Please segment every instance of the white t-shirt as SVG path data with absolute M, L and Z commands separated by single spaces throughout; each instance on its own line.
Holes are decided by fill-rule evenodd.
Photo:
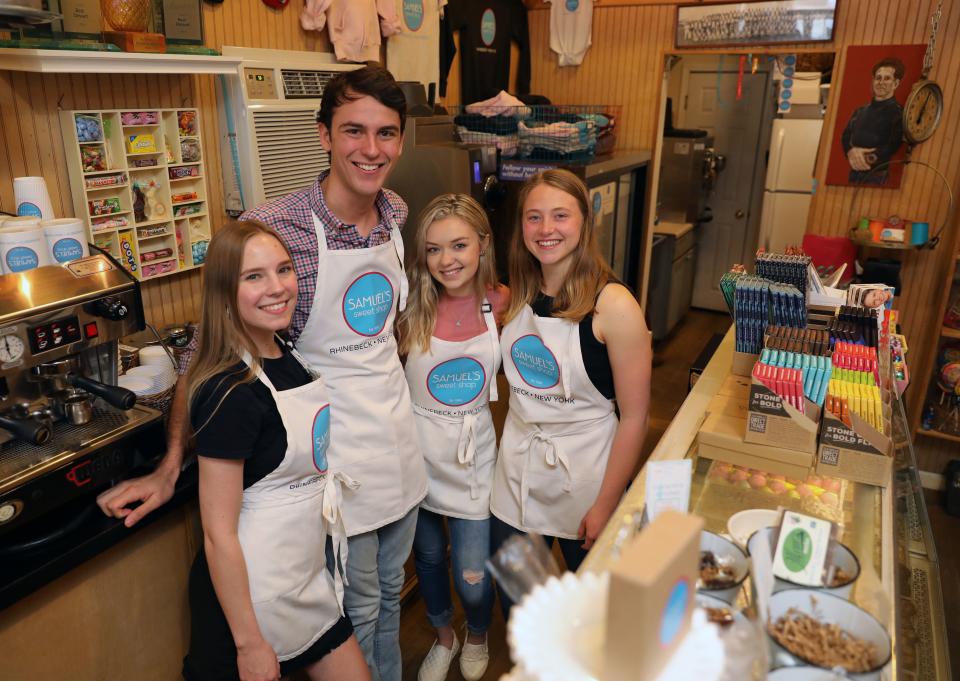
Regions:
M 387 41 L 386 66 L 398 81 L 414 81 L 423 83 L 426 89 L 430 83 L 439 83 L 439 26 L 442 8 L 447 4 L 447 0 L 396 0 L 397 12 L 402 30 L 399 34 L 391 36 Z
M 575 66 L 581 64 L 585 55 L 591 44 L 593 0 L 545 0 L 551 3 L 550 28 L 550 48 L 559 55 L 559 66 Z

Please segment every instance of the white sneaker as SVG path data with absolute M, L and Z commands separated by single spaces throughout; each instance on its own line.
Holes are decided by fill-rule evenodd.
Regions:
M 460 650 L 460 644 L 455 634 L 452 650 L 439 644 L 439 641 L 435 641 L 420 666 L 418 676 L 418 681 L 445 681 L 451 662 Z
M 480 644 L 471 644 L 465 640 L 463 647 L 463 651 L 460 657 L 460 669 L 463 676 L 466 681 L 479 681 L 483 676 L 487 668 L 489 659 L 489 655 L 487 642 Z

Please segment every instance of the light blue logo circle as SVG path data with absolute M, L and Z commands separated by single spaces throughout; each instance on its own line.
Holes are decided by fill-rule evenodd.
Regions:
M 494 41 L 496 34 L 496 20 L 495 15 L 492 9 L 488 8 L 483 12 L 481 19 L 481 38 L 485 46 L 490 46 Z
M 375 336 L 383 330 L 393 306 L 394 293 L 392 285 L 386 276 L 378 272 L 369 272 L 357 278 L 348 288 L 343 298 L 342 309 L 344 319 L 350 329 L 361 336 Z
M 56 241 L 53 246 L 52 253 L 55 259 L 59 263 L 65 263 L 79 258 L 83 256 L 82 244 L 77 239 L 66 237 Z
M 781 98 L 785 100 L 788 100 L 792 98 L 792 91 L 788 89 L 784 89 L 781 93 Z
M 429 393 L 437 402 L 449 406 L 461 406 L 472 402 L 481 394 L 486 382 L 485 368 L 475 359 L 470 357 L 460 357 L 440 363 L 431 370 L 427 377 L 427 388 Z
M 782 87 L 788 89 L 792 88 L 793 84 L 793 80 L 790 78 L 785 78 L 782 83 Z
M 424 15 L 424 9 L 423 0 L 403 0 L 403 15 L 406 26 L 412 31 L 418 31 L 422 26 Z
M 782 101 L 780 104 L 780 109 L 785 111 L 790 109 L 790 102 L 786 101 Z
M 531 334 L 518 339 L 511 347 L 511 358 L 521 377 L 531 387 L 542 389 L 551 388 L 559 382 L 560 376 L 559 365 L 554 355 L 546 346 L 540 337 Z
M 600 192 L 594 192 L 592 199 L 592 204 L 594 215 L 599 215 L 602 205 L 602 198 Z
M 574 12 L 578 9 L 579 5 L 579 0 L 567 0 L 565 5 L 568 12 Z
M 330 408 L 328 404 L 320 409 L 315 416 L 312 429 L 313 462 L 318 472 L 323 473 L 327 472 L 327 458 L 326 454 L 330 438 Z
M 11 272 L 19 272 L 29 270 L 39 266 L 39 259 L 37 254 L 34 250 L 24 246 L 18 246 L 11 249 L 6 253 L 5 260 L 7 267 Z
M 788 77 L 793 77 L 795 72 L 795 70 L 793 66 L 788 66 L 788 67 L 784 69 L 784 75 Z
M 682 628 L 690 591 L 688 582 L 686 578 L 681 578 L 674 586 L 669 596 L 661 618 L 659 638 L 661 646 L 670 646 Z
M 24 201 L 17 206 L 17 212 L 18 216 L 35 217 L 42 217 L 42 213 L 39 207 L 33 203 Z

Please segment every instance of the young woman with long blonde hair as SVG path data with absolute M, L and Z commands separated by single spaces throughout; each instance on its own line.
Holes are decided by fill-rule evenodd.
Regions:
M 489 497 L 497 446 L 488 402 L 496 399 L 496 375 L 501 361 L 497 322 L 507 302 L 508 290 L 497 285 L 491 229 L 484 211 L 475 200 L 466 195 L 448 194 L 437 197 L 423 210 L 414 240 L 414 262 L 410 269 L 410 295 L 399 325 L 401 354 L 406 355 L 405 369 L 428 478 L 428 492 L 420 508 L 413 548 L 420 589 L 429 619 L 438 637 L 419 669 L 419 681 L 442 681 L 461 646 L 452 627 L 452 607 L 447 550 L 449 544 L 454 586 L 466 613 L 466 636 L 459 662 L 463 677 L 470 681 L 482 678 L 488 663 L 487 638 L 495 592 L 485 565 L 490 547 Z
M 191 638 L 182 674 L 189 681 L 231 680 L 272 681 L 300 668 L 314 681 L 331 678 L 369 681 L 370 674 L 343 608 L 339 569 L 332 574 L 324 560 L 328 534 L 336 544 L 346 543 L 342 522 L 325 507 L 324 498 L 339 482 L 326 465 L 330 407 L 323 379 L 312 375 L 300 359 L 277 336 L 288 328 L 297 300 L 297 279 L 288 249 L 271 229 L 253 220 L 225 225 L 212 239 L 205 264 L 199 347 L 187 375 L 189 412 L 199 461 L 199 493 L 204 542 L 190 575 Z
M 647 425 L 652 353 L 650 335 L 635 297 L 616 279 L 597 247 L 587 188 L 579 178 L 565 170 L 548 170 L 528 179 L 519 196 L 518 222 L 513 233 L 509 263 L 511 299 L 501 336 L 504 370 L 511 388 L 509 411 L 501 440 L 491 499 L 494 550 L 513 533 L 534 532 L 559 541 L 568 569 L 575 571 L 616 507 L 637 466 Z

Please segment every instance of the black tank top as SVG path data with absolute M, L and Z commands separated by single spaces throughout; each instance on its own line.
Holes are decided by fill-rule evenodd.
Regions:
M 602 343 L 595 337 L 592 327 L 593 313 L 583 318 L 578 325 L 581 352 L 586 372 L 592 383 L 602 395 L 608 399 L 615 399 L 615 394 L 613 374 L 606 345 Z M 552 307 L 555 299 L 540 292 L 532 302 L 531 307 L 535 315 L 543 317 L 553 317 Z

